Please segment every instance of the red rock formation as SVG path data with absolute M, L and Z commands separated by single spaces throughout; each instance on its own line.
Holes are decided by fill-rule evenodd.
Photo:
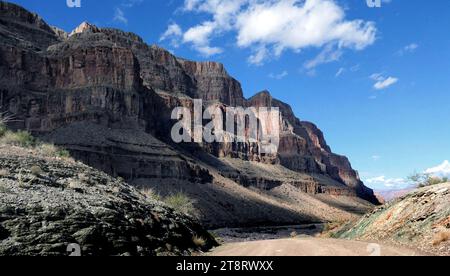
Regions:
M 176 178 L 202 182 L 211 181 L 211 176 L 195 163 L 200 160 L 207 162 L 199 156 L 209 153 L 217 157 L 228 157 L 271 164 L 280 164 L 291 170 L 304 173 L 322 175 L 342 183 L 342 187 L 328 187 L 324 184 L 296 183 L 301 190 L 310 193 L 325 193 L 337 195 L 356 195 L 369 201 L 377 203 L 374 193 L 363 185 L 347 158 L 333 154 L 326 143 L 322 132 L 314 125 L 297 119 L 289 105 L 272 98 L 269 92 L 265 91 L 247 100 L 243 96 L 242 88 L 238 81 L 229 76 L 222 64 L 211 62 L 194 62 L 178 58 L 161 48 L 147 45 L 136 35 L 113 29 L 103 29 L 84 23 L 69 35 L 48 25 L 38 17 L 15 5 L 0 2 L 0 36 L 5 39 L 0 40 L 0 105 L 21 120 L 13 127 L 29 130 L 69 147 L 80 159 L 109 173 L 133 179 L 138 176 L 152 178 Z M 281 138 L 278 156 L 261 154 L 258 143 L 219 143 L 195 145 L 173 145 L 169 135 L 172 122 L 169 118 L 172 109 L 177 106 L 192 107 L 193 98 L 203 99 L 207 103 L 213 102 L 224 109 L 229 106 L 278 107 L 282 113 Z M 270 187 L 283 184 L 264 177 L 238 177 L 234 174 L 229 176 L 245 186 Z M 99 139 L 69 139 L 69 134 L 77 136 L 77 131 L 84 131 L 78 124 L 97 125 L 94 129 L 102 132 Z M 114 129 L 126 129 L 122 136 L 115 133 Z M 153 141 L 151 137 L 156 137 L 161 141 Z M 183 154 L 193 159 L 187 161 Z

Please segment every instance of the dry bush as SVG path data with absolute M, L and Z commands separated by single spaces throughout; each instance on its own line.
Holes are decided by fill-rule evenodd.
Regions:
M 39 166 L 35 165 L 36 166 L 32 166 L 30 169 L 32 175 L 33 174 L 35 176 L 39 176 L 43 174 L 43 170 Z
M 161 196 L 155 192 L 152 188 L 141 188 L 140 191 L 147 199 L 156 200 L 161 200 Z
M 66 158 L 70 158 L 70 153 L 66 150 L 60 148 L 52 144 L 44 143 L 42 143 L 38 145 L 36 149 L 42 155 L 48 157 L 55 157 Z
M 194 244 L 197 248 L 203 248 L 206 244 L 206 240 L 203 238 L 198 236 L 194 236 L 192 240 Z
M 28 148 L 26 147 L 31 147 L 35 145 L 35 140 L 33 136 L 27 132 L 25 131 L 11 132 L 13 131 L 6 131 L 2 137 L 0 139 L 0 143 L 6 145 L 18 146 Z
M 193 200 L 186 195 L 180 192 L 181 193 L 174 194 L 164 198 L 164 202 L 169 206 L 173 208 L 174 210 L 178 212 L 186 215 L 195 216 L 196 214 L 196 210 L 194 206 L 194 200 Z

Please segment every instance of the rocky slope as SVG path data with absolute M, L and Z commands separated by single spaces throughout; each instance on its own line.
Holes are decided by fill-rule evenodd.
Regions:
M 214 239 L 198 224 L 190 218 L 175 212 L 163 204 L 146 197 L 125 183 L 80 163 L 65 159 L 48 158 L 23 149 L 0 146 L 0 255 L 68 256 L 67 248 L 69 244 L 79 244 L 83 256 L 121 255 L 143 256 L 166 255 L 190 255 L 192 251 L 209 248 L 215 244 Z M 205 244 L 200 246 L 194 242 L 197 237 L 204 238 Z
M 390 242 L 420 249 L 426 252 L 442 255 L 450 255 L 450 183 L 418 189 L 377 209 L 364 217 L 355 224 L 348 225 L 334 234 L 334 237 L 367 240 L 371 241 L 376 240 L 384 242 Z
M 299 120 L 288 105 L 272 98 L 269 92 L 262 92 L 249 99 L 244 99 L 241 84 L 228 74 L 223 65 L 212 62 L 194 62 L 175 57 L 166 50 L 145 44 L 137 35 L 113 29 L 99 28 L 85 22 L 69 34 L 49 26 L 39 17 L 18 6 L 0 1 L 0 106 L 18 119 L 9 126 L 16 129 L 25 129 L 46 140 L 68 148 L 74 157 L 113 176 L 119 176 L 136 185 L 151 186 L 162 193 L 168 193 L 167 187 L 185 191 L 198 200 L 202 221 L 212 226 L 221 226 L 248 221 L 259 223 L 296 223 L 300 218 L 333 219 L 326 210 L 322 213 L 300 210 L 289 201 L 282 201 L 276 188 L 287 186 L 283 199 L 309 195 L 339 213 L 339 219 L 353 214 L 356 206 L 362 206 L 356 213 L 371 207 L 370 203 L 378 203 L 372 191 L 366 188 L 346 157 L 334 154 L 326 143 L 322 132 L 313 124 Z M 193 99 L 204 99 L 204 104 L 215 104 L 223 108 L 230 106 L 278 106 L 282 113 L 281 145 L 278 155 L 261 154 L 259 143 L 250 143 L 174 144 L 170 137 L 170 129 L 174 122 L 170 118 L 172 108 L 181 106 L 193 109 Z M 261 202 L 255 199 L 250 187 L 256 187 L 268 210 L 279 209 L 278 216 L 260 214 Z M 273 178 L 280 166 L 290 177 Z M 328 203 L 340 196 L 346 201 L 345 205 Z M 243 214 L 238 211 L 246 207 L 253 211 Z M 270 165 L 262 175 L 259 168 L 264 165 Z M 201 194 L 211 194 L 213 198 L 205 199 Z M 248 188 L 237 193 L 237 186 Z M 227 198 L 226 202 L 220 202 L 215 198 Z M 241 218 L 235 219 L 237 212 Z

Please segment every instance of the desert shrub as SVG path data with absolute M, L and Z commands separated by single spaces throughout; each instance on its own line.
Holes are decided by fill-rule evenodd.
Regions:
M 43 174 L 43 170 L 39 166 L 35 165 L 36 166 L 32 166 L 30 169 L 31 173 L 32 174 L 36 176 L 42 175 Z
M 71 156 L 69 151 L 64 149 L 58 149 L 58 151 L 56 153 L 56 157 L 65 158 L 70 158 Z
M 37 149 L 39 152 L 41 154 L 45 156 L 52 157 L 56 156 L 58 149 L 55 145 L 51 144 L 49 144 L 43 143 L 38 146 Z
M 206 240 L 204 238 L 197 236 L 193 236 L 192 240 L 194 245 L 198 248 L 203 248 L 206 244 Z
M 0 122 L 0 137 L 2 137 L 6 134 L 7 130 L 7 128 L 5 124 Z
M 437 246 L 444 242 L 449 241 L 450 239 L 450 230 L 446 230 L 446 231 L 439 232 L 435 237 L 433 241 L 433 246 Z
M 35 145 L 35 140 L 33 136 L 29 133 L 25 131 L 11 132 L 13 131 L 6 131 L 6 133 L 0 138 L 0 142 L 1 144 L 18 146 L 23 147 L 31 147 Z
M 194 216 L 196 212 L 194 205 L 195 202 L 190 198 L 184 194 L 180 192 L 181 193 L 174 194 L 164 198 L 164 202 L 171 207 L 176 211 L 184 214 Z
M 424 173 L 418 173 L 416 172 L 414 173 L 408 177 L 408 180 L 413 183 L 418 187 L 421 188 L 429 186 L 436 185 L 448 182 L 448 177 L 443 177 L 443 178 Z
M 42 155 L 44 156 L 51 157 L 70 158 L 70 154 L 67 150 L 63 149 L 60 148 L 52 144 L 44 143 L 42 143 L 37 146 L 37 148 L 38 152 Z
M 161 200 L 161 196 L 154 191 L 153 189 L 149 188 L 141 188 L 140 191 L 147 199 L 156 200 Z

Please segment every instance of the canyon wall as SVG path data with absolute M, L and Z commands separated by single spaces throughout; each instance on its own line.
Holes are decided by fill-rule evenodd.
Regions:
M 70 34 L 48 25 L 39 17 L 16 5 L 0 1 L 0 107 L 17 118 L 9 126 L 16 129 L 25 129 L 45 139 L 68 148 L 75 157 L 114 176 L 120 176 L 130 181 L 146 179 L 150 181 L 157 179 L 167 181 L 175 179 L 196 183 L 213 183 L 215 174 L 224 176 L 244 186 L 255 186 L 274 187 L 282 185 L 284 181 L 274 181 L 263 175 L 257 177 L 243 174 L 239 167 L 224 173 L 217 164 L 224 158 L 238 159 L 246 162 L 283 167 L 290 171 L 317 177 L 310 183 L 296 183 L 287 181 L 306 193 L 355 196 L 373 203 L 378 203 L 372 191 L 364 185 L 346 157 L 334 154 L 326 142 L 323 134 L 314 124 L 302 121 L 296 117 L 289 105 L 274 99 L 267 90 L 245 100 L 240 83 L 229 75 L 223 65 L 215 62 L 196 62 L 178 58 L 160 47 L 147 45 L 138 35 L 113 29 L 100 28 L 84 22 Z M 256 107 L 278 107 L 282 114 L 280 128 L 281 137 L 279 151 L 275 156 L 261 153 L 258 143 L 238 143 L 234 142 L 189 144 L 174 144 L 170 137 L 170 129 L 174 122 L 170 117 L 172 109 L 178 106 L 193 108 L 193 99 L 202 99 L 205 105 L 214 104 L 224 109 L 231 106 Z

